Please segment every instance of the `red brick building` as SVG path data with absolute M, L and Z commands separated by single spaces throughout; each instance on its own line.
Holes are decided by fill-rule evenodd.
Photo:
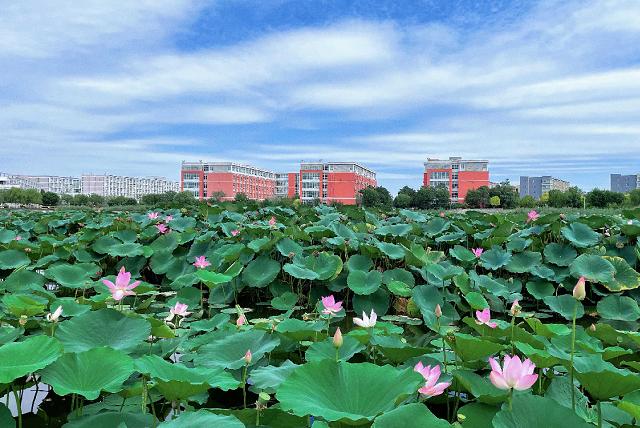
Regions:
M 287 184 L 284 186 L 285 174 L 279 174 L 278 197 L 299 197 L 303 203 L 311 203 L 315 201 L 328 204 L 335 203 L 340 203 L 348 205 L 355 205 L 359 191 L 369 186 L 377 187 L 376 176 L 374 171 L 354 162 L 302 162 L 299 173 L 286 173 Z
M 448 189 L 453 203 L 463 203 L 466 195 L 469 190 L 476 189 L 483 186 L 489 186 L 489 181 L 488 160 L 464 160 L 459 157 L 451 157 L 447 160 L 429 159 L 424 163 L 425 169 L 423 181 L 423 186 L 434 186 L 443 185 Z
M 228 162 L 182 162 L 180 191 L 189 191 L 196 197 L 200 199 L 207 199 L 223 192 L 222 200 L 233 200 L 238 193 L 244 193 L 249 199 L 262 200 L 275 197 L 276 174 L 271 171 L 251 166 Z

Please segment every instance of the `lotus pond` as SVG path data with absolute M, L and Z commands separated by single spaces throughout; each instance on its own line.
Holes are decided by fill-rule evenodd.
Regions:
M 270 207 L 253 210 L 229 205 L 143 213 L 80 211 L 0 211 L 0 427 L 227 427 L 318 428 L 356 426 L 379 428 L 442 427 L 636 427 L 640 418 L 639 255 L 640 209 L 610 214 L 465 213 L 373 212 L 351 207 Z

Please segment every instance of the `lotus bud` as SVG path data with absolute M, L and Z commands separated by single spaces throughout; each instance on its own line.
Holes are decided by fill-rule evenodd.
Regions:
M 439 304 L 437 304 L 434 311 L 436 317 L 439 318 L 442 316 L 442 312 L 441 308 Z
M 252 354 L 250 350 L 251 349 L 247 350 L 244 356 L 244 360 L 246 365 L 247 365 L 251 364 L 252 360 Z
M 596 330 L 596 326 L 595 324 L 591 324 L 589 328 L 591 330 L 589 331 L 595 332 Z
M 338 327 L 333 337 L 333 346 L 337 348 L 340 348 L 343 344 L 343 339 L 341 331 L 339 327 Z
M 581 301 L 585 299 L 586 297 L 586 288 L 585 290 L 586 281 L 585 277 L 581 276 L 573 290 L 573 297 L 577 300 Z
M 517 299 L 515 300 L 514 300 L 510 309 L 510 314 L 513 316 L 517 316 L 521 314 L 521 309 L 522 309 Z
M 245 316 L 242 314 L 241 313 L 236 322 L 237 327 L 241 327 L 242 325 L 246 324 L 247 321 Z
M 19 319 L 19 325 L 23 326 L 26 325 L 27 321 L 28 321 L 28 317 L 25 315 L 21 315 Z

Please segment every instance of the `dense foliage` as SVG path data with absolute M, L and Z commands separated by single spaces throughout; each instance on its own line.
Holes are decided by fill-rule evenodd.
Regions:
M 612 215 L 509 213 L 428 214 L 406 210 L 378 213 L 353 207 L 269 207 L 247 210 L 238 204 L 144 213 L 60 210 L 52 212 L 0 211 L 0 385 L 7 396 L 1 403 L 21 401 L 24 414 L 14 420 L 27 426 L 106 427 L 346 427 L 544 427 L 635 426 L 640 413 L 639 259 L 640 210 L 628 210 Z M 14 426 L 9 410 L 0 403 L 0 426 Z

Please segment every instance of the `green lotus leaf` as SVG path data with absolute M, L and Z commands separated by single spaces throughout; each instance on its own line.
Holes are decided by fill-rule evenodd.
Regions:
M 199 269 L 196 274 L 200 280 L 210 287 L 229 282 L 234 278 L 230 276 L 225 274 Z
M 445 420 L 437 418 L 428 408 L 427 406 L 421 403 L 414 403 L 398 407 L 376 418 L 371 428 L 405 428 L 413 426 L 436 428 L 448 428 L 452 426 Z
M 634 418 L 639 421 L 640 417 L 640 389 L 639 391 L 635 391 L 625 395 L 622 400 L 618 402 L 618 408 L 619 408 L 628 413 Z
M 579 248 L 585 248 L 594 246 L 600 241 L 600 235 L 592 230 L 590 227 L 583 223 L 574 222 L 567 226 L 563 227 L 560 231 L 562 235 L 574 245 Z
M 380 227 L 375 230 L 375 234 L 378 235 L 384 236 L 388 235 L 396 237 L 401 236 L 406 236 L 412 229 L 411 225 L 407 224 L 397 224 L 393 225 L 388 225 Z
M 450 255 L 463 262 L 470 262 L 475 260 L 476 258 L 472 251 L 464 247 L 459 245 L 455 245 L 452 249 L 449 250 Z
M 609 261 L 601 256 L 590 254 L 583 254 L 579 256 L 571 263 L 570 268 L 571 275 L 577 278 L 584 276 L 588 281 L 602 283 L 613 283 L 616 270 L 614 265 Z
M 383 335 L 377 334 L 370 338 L 371 344 L 376 346 L 376 349 L 380 350 L 385 357 L 391 362 L 396 363 L 401 363 L 406 361 L 411 358 L 423 355 L 428 352 L 428 348 L 410 345 L 399 335 Z
M 603 360 L 599 355 L 592 355 L 587 357 L 575 356 L 574 363 L 575 376 L 578 380 L 583 388 L 594 398 L 600 400 L 605 400 L 614 397 L 621 396 L 636 390 L 640 389 L 640 378 L 637 374 L 625 369 L 619 369 L 612 364 Z
M 319 278 L 319 274 L 316 272 L 310 269 L 295 263 L 288 263 L 284 265 L 283 270 L 288 273 L 295 278 L 302 279 L 314 280 Z
M 83 416 L 77 419 L 73 419 L 63 426 L 63 428 L 91 428 L 136 427 L 150 427 L 154 426 L 154 417 L 150 414 L 111 411 Z
M 492 421 L 495 415 L 499 411 L 498 407 L 485 404 L 478 402 L 473 402 L 462 406 L 456 414 L 464 416 L 464 421 L 461 425 L 465 428 L 484 428 L 492 426 Z
M 276 247 L 282 256 L 286 257 L 290 257 L 290 255 L 302 255 L 303 251 L 303 247 L 291 239 L 285 238 L 277 242 Z
M 479 402 L 490 404 L 495 404 L 502 403 L 507 396 L 507 392 L 497 388 L 489 381 L 488 376 L 483 377 L 469 370 L 455 370 L 453 374 L 455 381 L 459 383 L 462 388 L 477 398 Z
M 488 251 L 483 252 L 480 258 L 481 263 L 484 268 L 492 270 L 496 270 L 502 267 L 507 265 L 511 259 L 512 255 L 508 252 L 496 247 Z
M 130 242 L 120 243 L 110 246 L 107 251 L 107 254 L 114 257 L 133 257 L 143 255 L 143 247 L 141 244 Z
M 459 357 L 464 361 L 468 361 L 483 360 L 490 356 L 499 352 L 504 347 L 500 344 L 478 337 L 463 333 L 457 333 L 454 335 L 449 337 L 449 343 Z
M 451 224 L 448 220 L 440 217 L 435 217 L 427 222 L 423 229 L 426 234 L 431 237 L 438 235 L 447 230 L 448 230 Z
M 158 356 L 154 355 L 150 355 L 139 358 L 135 362 L 135 367 L 136 371 L 149 376 L 156 382 L 155 386 L 164 397 L 169 400 L 178 400 L 187 398 L 204 392 L 211 388 L 218 388 L 224 391 L 237 388 L 241 385 L 238 380 L 234 379 L 232 375 L 220 368 L 216 369 L 202 368 L 198 367 L 190 368 L 180 364 L 174 364 L 165 360 Z
M 326 322 L 322 321 L 305 321 L 300 319 L 288 318 L 278 324 L 276 328 L 277 332 L 291 338 L 296 341 L 309 340 L 316 338 L 321 331 L 326 328 Z
M 383 274 L 382 280 L 385 285 L 391 284 L 391 282 L 396 281 L 402 282 L 408 286 L 408 288 L 413 288 L 415 285 L 415 279 L 412 273 L 404 269 L 397 268 L 384 271 Z
M 96 311 L 88 312 L 63 322 L 59 323 L 55 336 L 63 343 L 66 352 L 82 352 L 92 349 L 106 346 L 126 352 L 130 352 L 147 339 L 151 331 L 151 325 L 143 318 L 128 317 L 113 309 L 103 309 Z
M 93 283 L 91 276 L 96 274 L 99 269 L 94 267 L 92 270 L 92 264 L 84 265 L 73 265 L 64 263 L 60 263 L 47 268 L 44 273 L 46 277 L 65 287 L 72 288 L 82 288 Z
M 17 235 L 17 233 L 11 230 L 2 228 L 0 230 L 0 243 L 5 244 L 9 243 L 15 239 Z
M 472 309 L 481 310 L 490 306 L 482 294 L 477 292 L 470 292 L 464 295 L 465 300 L 468 302 Z
M 45 308 L 48 303 L 47 299 L 33 294 L 15 293 L 17 294 L 5 294 L 2 299 L 3 304 L 9 312 L 17 317 L 26 316 L 27 317 L 43 313 Z
M 16 270 L 6 277 L 4 281 L 0 282 L 0 288 L 3 288 L 12 293 L 21 292 L 31 290 L 41 290 L 45 282 L 45 278 L 41 274 L 27 270 Z
M 204 427 L 211 428 L 245 428 L 244 424 L 234 416 L 228 415 L 218 415 L 202 409 L 194 412 L 186 412 L 182 413 L 176 418 L 169 421 L 165 421 L 158 425 L 158 428 L 200 428 Z
M 64 354 L 54 362 L 41 371 L 42 381 L 51 386 L 58 395 L 64 395 L 73 393 L 81 395 L 90 400 L 96 399 L 102 391 L 114 393 L 119 392 L 122 388 L 122 384 L 134 371 L 133 360 L 121 351 L 105 347 L 91 349 L 85 352 Z
M 194 363 L 200 366 L 218 368 L 238 369 L 245 365 L 244 356 L 247 350 L 251 350 L 253 358 L 251 364 L 256 364 L 265 354 L 272 351 L 281 342 L 278 337 L 259 330 L 250 330 L 224 336 L 214 340 L 201 347 L 198 351 L 194 359 Z
M 271 306 L 275 309 L 282 310 L 286 311 L 291 309 L 297 304 L 299 296 L 297 294 L 290 292 L 286 292 L 281 295 L 271 300 Z
M 635 321 L 640 318 L 640 308 L 635 300 L 627 296 L 611 295 L 605 297 L 597 303 L 597 309 L 598 313 L 602 318 L 614 320 L 629 321 Z
M 247 244 L 247 247 L 254 251 L 256 253 L 257 253 L 269 243 L 272 241 L 269 237 L 263 237 L 261 238 L 255 239 L 251 241 Z
M 24 252 L 17 250 L 10 250 L 0 251 L 0 270 L 5 270 L 16 269 L 20 267 L 27 266 L 31 263 L 30 259 Z
M 380 288 L 382 281 L 382 274 L 378 271 L 371 271 L 367 272 L 356 270 L 349 272 L 347 279 L 347 284 L 349 288 L 359 295 L 370 295 Z
M 62 353 L 62 345 L 58 340 L 45 336 L 35 336 L 26 338 L 25 341 L 9 343 L 0 347 L 0 383 L 7 384 L 16 379 L 44 368 L 58 359 Z
M 380 316 L 385 315 L 388 311 L 390 303 L 390 297 L 388 292 L 384 288 L 380 288 L 372 294 L 366 295 L 354 295 L 352 301 L 352 306 L 355 313 L 360 314 L 363 312 L 369 314 L 372 309 Z
M 406 297 L 410 297 L 412 294 L 412 290 L 405 282 L 399 281 L 394 280 L 389 283 L 387 287 L 389 291 L 393 294 L 397 296 Z
M 517 273 L 521 273 L 530 272 L 532 268 L 541 264 L 542 260 L 542 256 L 539 252 L 526 251 L 524 252 L 514 254 L 506 266 L 506 269 L 511 272 Z
M 544 256 L 546 260 L 558 266 L 566 267 L 570 265 L 577 256 L 577 251 L 572 246 L 555 243 L 549 243 L 544 248 Z
M 636 272 L 622 257 L 616 257 L 604 256 L 603 258 L 611 263 L 615 269 L 615 273 L 612 281 L 603 282 L 603 285 L 609 290 L 613 292 L 618 292 L 633 289 L 640 287 L 640 273 Z
M 267 256 L 260 256 L 248 264 L 245 268 L 242 274 L 242 281 L 251 287 L 264 287 L 271 283 L 276 278 L 280 271 L 280 263 Z
M 372 420 L 377 416 L 394 408 L 407 397 L 415 393 L 424 381 L 422 377 L 411 369 L 399 370 L 391 366 L 379 366 L 369 363 L 354 364 L 324 360 L 305 364 L 295 370 L 279 387 L 276 396 L 283 410 L 289 411 L 298 416 L 312 415 L 321 417 L 328 421 L 341 421 L 353 423 L 364 423 Z
M 576 317 L 581 318 L 584 314 L 584 308 L 581 302 L 577 300 L 571 295 L 565 294 L 566 295 L 554 296 L 548 296 L 543 299 L 544 303 L 548 305 L 553 311 L 559 314 L 564 318 L 571 321 L 573 318 L 574 310 L 576 310 Z
M 265 391 L 272 393 L 276 391 L 277 389 L 299 365 L 295 364 L 288 360 L 287 360 L 279 366 L 266 366 L 253 369 L 250 373 L 250 384 L 258 390 Z
M 398 260 L 404 258 L 405 254 L 405 250 L 402 246 L 391 243 L 383 242 L 376 242 L 376 247 L 383 253 L 391 259 Z
M 540 300 L 544 299 L 545 297 L 553 295 L 555 291 L 555 287 L 549 282 L 538 280 L 534 281 L 530 281 L 526 283 L 526 289 L 535 299 Z
M 579 417 L 572 409 L 562 406 L 552 399 L 530 394 L 517 394 L 513 396 L 512 409 L 504 408 L 495 415 L 492 426 L 496 428 L 537 428 L 541 427 L 550 428 L 593 428 L 593 425 L 588 423 Z
M 373 263 L 371 259 L 367 256 L 357 254 L 350 256 L 347 262 L 347 267 L 349 271 L 353 271 L 358 270 L 367 272 L 373 267 Z
M 342 271 L 343 265 L 342 259 L 339 256 L 325 252 L 321 252 L 316 256 L 312 255 L 305 258 L 305 266 L 318 274 L 317 280 L 330 280 L 338 276 L 338 274 Z
M 315 361 L 319 361 L 327 359 L 335 361 L 337 359 L 341 361 L 347 361 L 365 348 L 358 340 L 350 336 L 347 335 L 343 337 L 343 344 L 337 351 L 333 343 L 332 337 L 322 342 L 315 342 L 308 348 L 305 354 L 305 359 L 310 362 Z

